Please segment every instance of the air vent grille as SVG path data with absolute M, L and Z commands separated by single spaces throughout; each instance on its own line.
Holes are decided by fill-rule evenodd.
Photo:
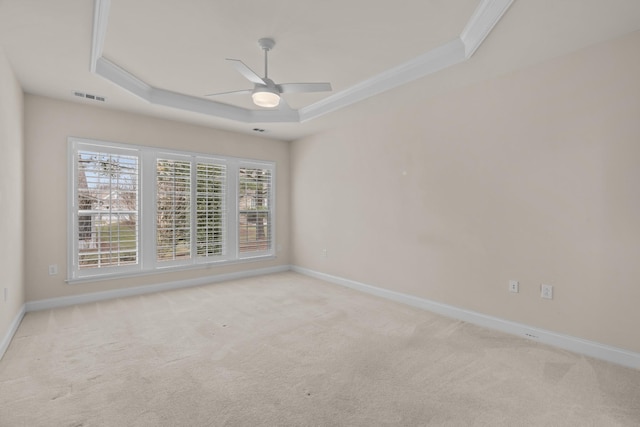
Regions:
M 74 95 L 78 97 L 84 98 L 97 101 L 104 102 L 106 101 L 106 98 L 104 97 L 91 94 L 78 91 L 74 91 Z

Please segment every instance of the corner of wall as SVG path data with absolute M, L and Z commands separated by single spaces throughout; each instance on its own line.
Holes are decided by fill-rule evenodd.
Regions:
M 0 271 L 2 271 L 3 279 L 0 289 L 0 358 L 4 354 L 24 315 L 25 308 L 24 249 L 24 94 L 7 57 L 0 46 L 0 116 L 0 151 L 2 155 L 0 162 L 0 233 L 3 237 L 0 241 Z

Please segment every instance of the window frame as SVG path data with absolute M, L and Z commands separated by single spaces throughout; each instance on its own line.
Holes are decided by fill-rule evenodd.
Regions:
M 209 267 L 213 265 L 264 260 L 276 257 L 276 162 L 257 160 L 178 150 L 168 149 L 74 137 L 68 137 L 68 196 L 67 207 L 68 229 L 67 248 L 68 254 L 67 271 L 67 283 L 75 283 L 186 269 Z M 80 268 L 77 264 L 79 250 L 78 207 L 78 178 L 77 173 L 78 151 L 93 150 L 103 152 L 118 152 L 138 156 L 138 219 L 137 246 L 138 262 L 125 268 L 108 267 Z M 158 260 L 156 244 L 157 240 L 157 171 L 156 167 L 158 159 L 185 161 L 191 162 L 190 194 L 191 253 L 188 258 L 168 262 Z M 239 240 L 239 168 L 269 169 L 271 177 L 269 189 L 269 246 L 267 250 L 241 253 Z M 222 207 L 223 223 L 222 228 L 223 234 L 221 255 L 198 255 L 197 250 L 198 217 L 197 202 L 198 164 L 205 164 L 224 167 L 225 173 L 223 179 L 224 191 Z
M 236 247 L 238 252 L 236 256 L 240 259 L 247 259 L 264 256 L 267 256 L 270 251 L 273 251 L 274 246 L 275 226 L 274 216 L 275 194 L 273 190 L 275 181 L 275 169 L 266 168 L 263 164 L 247 161 L 241 161 L 236 171 L 236 181 L 239 186 L 240 180 L 240 169 L 262 169 L 270 171 L 269 190 L 267 201 L 268 205 L 267 213 L 270 217 L 270 221 L 268 221 L 267 230 L 270 247 L 267 251 L 261 250 L 241 252 L 240 247 L 241 247 L 240 234 L 240 217 L 241 213 L 240 204 L 240 187 L 235 192 L 238 198 L 236 205 L 237 210 L 236 215 L 237 236 L 238 240 Z M 254 209 L 246 209 L 247 212 Z
M 142 207 L 139 196 L 140 192 L 141 159 L 137 150 L 133 147 L 119 146 L 111 146 L 108 150 L 104 150 L 105 146 L 95 141 L 88 140 L 84 140 L 82 144 L 74 145 L 75 149 L 70 152 L 68 168 L 69 174 L 69 186 L 68 215 L 67 213 L 69 235 L 67 247 L 68 247 L 68 278 L 83 278 L 90 275 L 86 274 L 71 274 L 72 270 L 73 272 L 100 270 L 102 275 L 118 276 L 138 273 L 140 269 L 141 260 L 140 251 L 140 242 L 144 241 L 140 224 L 140 218 L 142 215 Z M 79 259 L 79 241 L 78 234 L 79 210 L 77 205 L 78 195 L 78 170 L 76 167 L 79 162 L 79 151 L 93 151 L 91 150 L 106 152 L 112 154 L 116 154 L 137 157 L 138 161 L 138 180 L 137 184 L 138 188 L 137 231 L 136 243 L 137 255 L 137 263 L 123 266 L 112 266 L 97 268 L 93 268 L 84 270 L 79 268 L 77 260 Z

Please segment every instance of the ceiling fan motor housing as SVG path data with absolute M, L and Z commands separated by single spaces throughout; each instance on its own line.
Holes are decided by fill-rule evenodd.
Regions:
M 259 45 L 261 49 L 269 51 L 270 50 L 275 46 L 275 41 L 271 38 L 262 38 L 258 40 L 258 45 Z

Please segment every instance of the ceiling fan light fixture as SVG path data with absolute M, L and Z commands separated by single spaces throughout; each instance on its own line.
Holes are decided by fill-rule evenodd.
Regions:
M 280 100 L 280 95 L 276 91 L 269 88 L 259 88 L 252 92 L 252 97 L 254 104 L 260 107 L 269 108 L 278 107 Z
M 227 58 L 233 65 L 239 73 L 253 84 L 253 89 L 240 90 L 210 94 L 204 96 L 211 96 L 235 93 L 240 93 L 244 94 L 251 93 L 252 99 L 255 105 L 264 108 L 271 108 L 278 107 L 281 101 L 281 93 L 297 93 L 331 91 L 332 89 L 330 83 L 296 83 L 276 84 L 273 80 L 268 77 L 268 51 L 272 49 L 275 45 L 275 41 L 270 38 L 263 38 L 258 41 L 258 44 L 264 52 L 264 77 L 261 77 L 240 60 Z M 286 104 L 283 100 L 283 108 L 287 108 Z

